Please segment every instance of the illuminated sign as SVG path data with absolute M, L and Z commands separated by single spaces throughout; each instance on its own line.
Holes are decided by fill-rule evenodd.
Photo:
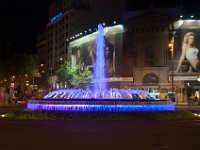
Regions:
M 51 18 L 51 22 L 53 22 L 62 16 L 62 12 L 59 13 L 55 16 Z

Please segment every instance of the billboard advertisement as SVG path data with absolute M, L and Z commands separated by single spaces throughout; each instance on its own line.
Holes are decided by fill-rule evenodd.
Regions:
M 198 20 L 184 20 L 186 21 L 182 21 L 178 24 L 180 25 L 179 28 L 177 28 L 175 36 L 174 51 L 174 61 L 175 65 L 174 66 L 174 70 L 176 74 L 186 75 L 194 75 L 200 72 L 200 21 Z
M 105 54 L 105 58 L 106 62 L 105 66 L 106 74 L 107 77 L 111 77 L 115 76 L 120 73 L 119 69 L 117 69 L 121 66 L 120 61 L 122 54 L 122 42 L 123 26 L 121 25 L 114 25 L 116 26 L 109 27 L 105 27 L 104 30 L 105 50 L 104 48 Z M 79 65 L 82 67 L 87 66 L 91 68 L 91 71 L 93 71 L 96 58 L 96 37 L 97 31 L 93 33 L 89 34 L 71 42 L 70 41 L 68 52 L 68 56 L 71 57 L 72 65 L 72 66 Z

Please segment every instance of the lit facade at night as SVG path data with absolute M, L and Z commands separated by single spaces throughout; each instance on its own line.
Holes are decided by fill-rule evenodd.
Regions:
M 116 1 L 112 8 L 107 6 L 113 2 L 112 0 L 106 0 L 106 4 L 101 1 L 93 1 L 85 0 L 87 1 L 79 0 L 62 0 L 60 1 L 54 1 L 49 7 L 49 22 L 42 33 L 38 35 L 37 46 L 36 44 L 40 63 L 45 65 L 46 72 L 50 75 L 54 75 L 54 73 L 67 58 L 68 49 L 70 38 L 74 39 L 78 37 L 76 36 L 82 32 L 82 36 L 89 34 L 96 31 L 97 25 L 101 22 L 107 22 L 111 20 L 113 21 L 116 20 L 116 21 L 121 20 L 122 16 L 122 12 L 123 6 L 122 2 L 119 0 Z M 103 7 L 105 11 L 101 12 L 101 10 Z M 44 36 L 46 38 L 40 38 Z M 87 33 L 84 32 L 87 31 Z
M 107 62 L 109 67 L 107 67 L 107 77 L 105 80 L 108 84 L 108 88 L 122 88 L 143 89 L 148 91 L 161 99 L 166 99 L 168 95 L 172 94 L 172 79 L 170 71 L 172 66 L 170 50 L 168 45 L 172 37 L 171 32 L 181 27 L 190 30 L 189 23 L 196 27 L 198 23 L 194 23 L 191 19 L 186 21 L 182 20 L 178 21 L 180 16 L 180 11 L 177 9 L 160 9 L 152 8 L 147 10 L 127 12 L 122 13 L 122 11 L 118 13 L 117 17 L 107 18 L 105 13 L 101 11 L 103 17 L 94 17 L 94 14 L 98 16 L 100 5 L 98 8 L 95 4 L 87 2 L 77 7 L 73 4 L 67 5 L 68 3 L 63 1 L 62 4 L 57 4 L 53 3 L 50 7 L 50 23 L 46 26 L 43 40 L 38 40 L 38 51 L 40 62 L 45 64 L 46 71 L 49 72 L 49 75 L 54 75 L 54 71 L 67 59 L 72 59 L 72 65 L 83 63 L 85 65 L 92 66 L 89 59 L 84 58 L 78 59 L 77 54 L 79 48 L 85 51 L 84 48 L 88 43 L 91 43 L 97 29 L 97 24 L 100 22 L 104 23 L 104 28 L 109 28 L 114 29 L 114 26 L 121 25 L 123 26 L 123 31 L 119 33 L 112 30 L 108 32 L 116 36 L 107 36 L 109 41 L 114 47 L 113 57 L 112 61 Z M 174 90 L 176 94 L 175 98 L 182 102 L 187 99 L 187 86 L 190 82 L 196 82 L 198 75 L 194 72 L 188 76 L 180 77 L 180 74 L 175 73 L 174 80 Z M 175 39 L 175 52 L 174 69 L 176 69 L 178 62 L 178 56 L 176 50 L 178 49 L 177 44 L 182 42 Z M 98 9 L 92 14 L 88 9 L 89 7 Z M 194 88 L 198 88 L 197 84 L 192 83 Z M 116 16 L 115 11 L 113 11 L 113 16 Z M 124 21 L 120 23 L 118 20 Z M 183 79 L 183 82 L 178 79 Z M 88 18 L 86 20 L 82 18 Z

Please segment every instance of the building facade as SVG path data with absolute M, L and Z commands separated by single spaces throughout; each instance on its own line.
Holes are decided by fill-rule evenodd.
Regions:
M 123 5 L 123 1 L 118 0 L 113 3 L 113 0 L 105 0 L 101 1 L 91 0 L 55 0 L 49 7 L 49 22 L 46 26 L 43 33 L 38 35 L 37 47 L 40 63 L 44 64 L 47 72 L 50 74 L 59 68 L 62 63 L 67 59 L 68 47 L 70 41 L 75 39 L 84 34 L 88 34 L 92 32 L 97 29 L 97 25 L 100 23 L 107 22 L 115 20 L 117 21 L 121 20 L 122 16 Z
M 174 90 L 176 94 L 176 100 L 181 101 L 186 101 L 190 87 L 188 87 L 189 84 L 194 85 L 194 89 L 198 87 L 196 81 L 199 73 L 194 72 L 188 76 L 185 73 L 183 78 L 180 70 L 178 73 L 174 71 L 173 84 L 172 81 L 172 71 L 177 67 L 180 51 L 176 51 L 182 49 L 176 45 L 181 45 L 183 39 L 176 39 L 177 35 L 182 38 L 186 31 L 199 28 L 199 23 L 193 23 L 189 25 L 186 21 L 184 25 L 179 20 L 180 10 L 175 8 L 168 8 L 157 9 L 152 5 L 149 9 L 129 11 L 123 12 L 124 7 L 120 6 L 125 4 L 120 0 L 113 4 L 113 0 L 106 0 L 105 2 L 92 0 L 59 0 L 52 2 L 49 8 L 49 22 L 46 26 L 43 33 L 39 34 L 37 42 L 37 46 L 40 63 L 44 64 L 47 74 L 53 77 L 55 72 L 65 60 L 70 59 L 73 65 L 77 64 L 82 65 L 92 66 L 92 62 L 95 57 L 93 55 L 95 47 L 95 36 L 98 24 L 103 23 L 105 30 L 105 35 L 106 47 L 113 48 L 112 55 L 109 61 L 106 62 L 109 67 L 106 66 L 107 76 L 106 82 L 108 82 L 109 88 L 125 88 L 144 89 L 161 99 L 165 99 L 169 95 L 173 96 L 171 91 Z M 174 49 L 174 59 L 168 46 L 172 38 L 172 34 L 175 38 Z M 181 70 L 187 70 L 184 62 L 181 67 Z M 185 32 L 180 32 L 181 27 Z M 176 31 L 176 35 L 171 33 Z M 83 55 L 82 59 L 79 55 Z
M 161 12 L 159 9 L 151 8 L 151 9 L 144 11 L 139 12 L 135 11 L 132 16 L 125 20 L 126 32 L 128 32 L 131 40 L 131 48 L 124 53 L 126 54 L 125 58 L 130 61 L 124 61 L 124 70 L 133 70 L 132 74 L 133 78 L 133 82 L 132 87 L 138 89 L 144 89 L 155 94 L 158 98 L 163 99 L 165 98 L 167 94 L 171 91 L 172 86 L 168 79 L 169 65 L 169 61 L 170 51 L 168 46 L 170 39 L 170 28 L 173 22 L 177 20 L 177 16 L 169 13 L 163 10 Z M 128 72 L 129 76 L 131 75 L 131 72 Z

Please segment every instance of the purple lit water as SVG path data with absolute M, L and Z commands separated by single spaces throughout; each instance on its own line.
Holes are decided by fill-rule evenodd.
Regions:
M 102 24 L 99 24 L 98 27 L 98 32 L 96 38 L 96 60 L 94 66 L 95 66 L 94 71 L 95 86 L 93 87 L 95 88 L 94 91 L 100 93 L 100 98 L 102 93 L 106 88 L 106 83 L 102 81 L 105 79 L 105 48 L 104 33 Z
M 113 104 L 108 101 L 102 102 L 96 101 L 92 103 L 85 102 L 81 103 L 81 101 L 74 102 L 74 101 L 59 102 L 59 103 L 55 101 L 56 102 L 48 101 L 47 102 L 41 101 L 29 101 L 27 108 L 33 110 L 39 110 L 58 111 L 78 112 L 132 112 L 151 111 L 172 111 L 174 110 L 174 106 L 172 103 L 166 102 L 160 101 L 162 102 L 154 101 L 150 101 L 145 103 L 133 101 L 132 102 L 130 101 L 125 103 L 118 101 L 115 102 L 115 104 Z
M 143 99 L 150 100 L 154 100 L 156 99 L 155 96 L 146 91 L 142 90 L 121 89 L 107 90 L 103 90 L 101 93 L 96 91 L 95 93 L 94 91 L 87 89 L 88 90 L 78 89 L 59 89 L 49 92 L 46 96 L 45 94 L 44 99 L 124 99 L 139 100 Z

